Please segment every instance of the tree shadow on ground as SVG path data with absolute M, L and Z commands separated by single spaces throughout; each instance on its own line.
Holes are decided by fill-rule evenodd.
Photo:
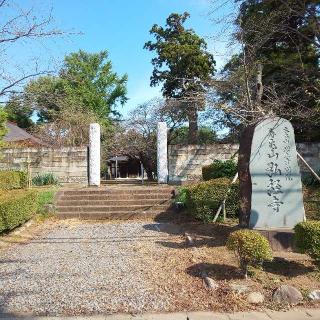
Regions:
M 206 223 L 195 221 L 186 222 L 178 223 L 170 221 L 165 222 L 158 222 L 147 224 L 143 226 L 146 230 L 150 230 L 165 233 L 171 235 L 177 236 L 181 236 L 182 244 L 181 241 L 176 242 L 168 241 L 158 241 L 162 245 L 171 248 L 179 249 L 188 247 L 184 241 L 186 233 L 190 235 L 193 239 L 194 243 L 193 247 L 204 247 L 202 246 L 215 247 L 224 246 L 228 237 L 231 232 L 235 231 L 238 227 L 234 224 Z
M 288 260 L 284 258 L 279 257 L 275 257 L 272 262 L 265 262 L 264 265 L 264 270 L 270 273 L 288 277 L 294 277 L 305 274 L 311 272 L 315 270 L 315 267 L 311 266 L 307 266 L 302 263 L 296 261 Z
M 189 275 L 196 277 L 202 277 L 203 272 L 204 272 L 211 278 L 217 280 L 230 280 L 243 279 L 244 277 L 240 269 L 235 266 L 224 264 L 201 263 L 198 263 L 187 268 L 186 271 Z
M 172 207 L 171 208 L 165 211 L 158 214 L 154 217 L 154 221 L 161 223 L 165 222 L 176 223 L 180 223 L 197 222 L 197 220 L 193 217 L 185 210 L 177 210 L 176 208 Z

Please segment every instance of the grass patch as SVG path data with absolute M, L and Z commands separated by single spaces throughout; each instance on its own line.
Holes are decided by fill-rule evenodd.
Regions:
M 38 206 L 37 210 L 38 220 L 45 220 L 45 219 L 50 217 L 53 216 L 53 213 L 48 211 L 45 205 L 49 204 L 53 204 L 54 200 L 55 192 L 56 194 L 56 189 L 51 189 L 53 188 L 46 190 L 41 190 L 41 188 L 38 192 Z

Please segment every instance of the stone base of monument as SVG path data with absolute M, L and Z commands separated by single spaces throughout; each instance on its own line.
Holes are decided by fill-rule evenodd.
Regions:
M 275 229 L 272 229 L 268 230 L 255 230 L 257 231 L 267 238 L 273 251 L 295 251 L 294 240 L 294 231 L 291 229 L 281 229 L 277 230 Z

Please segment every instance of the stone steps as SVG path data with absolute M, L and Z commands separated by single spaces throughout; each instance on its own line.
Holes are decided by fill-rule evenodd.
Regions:
M 155 181 L 149 181 L 145 179 L 143 182 L 143 184 L 141 180 L 133 179 L 122 179 L 118 180 L 101 180 L 101 185 L 131 185 L 136 186 L 153 185 L 157 185 L 159 184 Z
M 170 205 L 161 205 L 156 204 L 147 206 L 140 205 L 122 206 L 118 205 L 110 206 L 100 206 L 96 205 L 84 206 L 61 206 L 60 204 L 56 206 L 57 211 L 59 212 L 117 212 L 136 212 L 149 210 L 153 209 L 157 210 L 164 210 L 169 209 Z
M 124 200 L 120 199 L 110 199 L 100 198 L 82 199 L 82 198 L 74 200 L 75 199 L 64 198 L 59 200 L 59 206 L 82 206 L 80 207 L 92 206 L 92 200 L 94 200 L 94 204 L 97 206 L 136 206 L 134 205 L 143 206 L 150 206 L 160 204 L 165 204 L 168 200 L 168 198 L 162 197 L 159 199 L 128 199 Z
M 83 189 L 63 190 L 58 193 L 55 201 L 57 216 L 62 219 L 72 218 L 98 220 L 107 219 L 138 219 L 151 218 L 157 215 L 165 212 L 172 211 L 172 202 L 175 192 L 174 188 L 165 186 L 164 187 L 154 186 L 134 187 L 130 188 L 127 186 L 121 186 L 95 189 L 91 188 Z
M 97 194 L 99 195 L 71 195 L 63 196 L 61 199 L 73 201 L 77 201 L 84 200 L 88 201 L 97 200 L 97 201 L 102 200 L 112 200 L 119 201 L 124 199 L 129 200 L 165 200 L 169 198 L 173 198 L 171 194 L 126 194 L 116 195 L 118 194 L 110 195 L 105 195 L 101 194 L 101 195 Z
M 95 189 L 89 189 L 86 191 L 85 189 L 73 190 L 68 190 L 62 191 L 64 196 L 81 195 L 136 195 L 141 194 L 139 195 L 154 194 L 171 194 L 175 191 L 171 188 L 165 188 L 167 189 L 161 188 L 157 188 L 159 189 L 144 187 L 146 188 L 140 188 L 124 189 L 120 188 L 106 189 L 99 190 L 101 189 L 93 190 Z

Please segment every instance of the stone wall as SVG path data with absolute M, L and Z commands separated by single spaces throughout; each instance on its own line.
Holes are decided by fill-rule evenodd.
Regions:
M 169 182 L 174 183 L 182 183 L 185 181 L 200 180 L 202 176 L 202 167 L 212 163 L 214 159 L 223 160 L 230 159 L 237 151 L 240 145 L 234 144 L 214 144 L 212 145 L 169 145 L 168 150 L 169 176 Z M 314 169 L 320 170 L 320 143 L 297 143 L 297 150 Z M 299 161 L 301 170 L 303 173 L 308 172 L 308 169 Z
M 168 149 L 169 175 L 169 182 L 177 183 L 185 181 L 196 180 L 201 179 L 203 166 L 211 164 L 216 159 L 221 160 L 225 160 L 229 159 L 238 151 L 238 144 L 214 144 L 212 145 L 170 145 Z
M 69 148 L 52 149 L 50 148 L 8 148 L 0 150 L 0 170 L 10 169 L 27 170 L 28 162 L 30 163 L 30 167 L 31 175 L 34 176 L 40 173 L 52 173 L 59 178 L 60 183 L 87 183 L 87 147 L 71 147 Z

